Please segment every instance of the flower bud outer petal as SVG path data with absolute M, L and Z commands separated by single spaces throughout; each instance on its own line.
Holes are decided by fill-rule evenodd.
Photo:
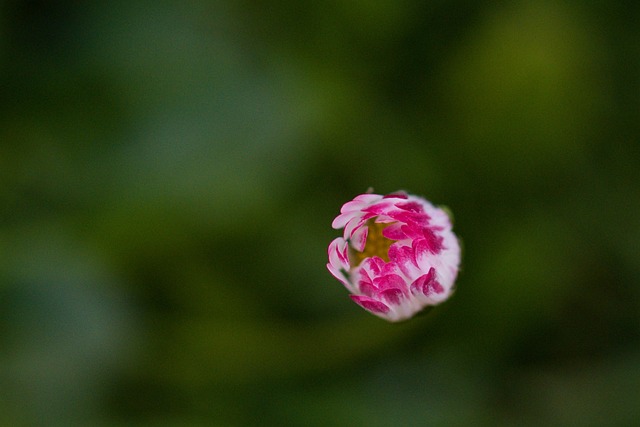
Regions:
M 366 296 L 358 295 L 351 295 L 350 298 L 355 302 L 365 309 L 377 315 L 389 313 L 390 309 L 387 305 L 375 299 Z

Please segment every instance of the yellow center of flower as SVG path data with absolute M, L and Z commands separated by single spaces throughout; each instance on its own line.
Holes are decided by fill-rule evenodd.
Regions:
M 364 249 L 361 253 L 350 246 L 349 256 L 352 265 L 356 266 L 360 264 L 364 259 L 369 257 L 378 256 L 386 262 L 389 262 L 388 252 L 390 247 L 395 241 L 387 238 L 382 235 L 382 231 L 392 223 L 376 223 L 373 218 L 367 222 L 368 232 Z

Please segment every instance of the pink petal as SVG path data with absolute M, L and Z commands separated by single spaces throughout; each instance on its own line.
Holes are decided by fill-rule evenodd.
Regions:
M 338 248 L 337 253 L 339 260 L 346 266 L 344 267 L 349 267 L 348 250 L 347 242 L 346 241 L 342 241 Z M 342 246 L 342 248 L 339 247 Z
M 345 213 L 337 216 L 333 221 L 332 224 L 332 228 L 336 229 L 340 229 L 345 227 L 345 225 L 355 217 L 359 215 L 358 212 L 348 212 L 350 213 Z
M 365 267 L 369 269 L 376 276 L 380 274 L 385 266 L 386 263 L 381 258 L 377 256 L 375 256 L 365 259 Z
M 438 230 L 434 228 L 425 228 L 423 231 L 424 241 L 427 246 L 427 250 L 432 253 L 435 254 L 439 253 L 443 248 L 442 241 L 443 243 L 443 238 L 439 235 L 437 233 Z
M 442 285 L 436 280 L 431 280 L 425 287 L 423 291 L 425 295 L 429 296 L 435 294 L 439 294 L 445 291 Z
M 403 210 L 404 210 L 421 213 L 423 212 L 423 208 L 421 204 L 419 202 L 415 201 L 411 201 L 411 202 L 398 203 L 394 205 Z
M 385 227 L 382 231 L 382 235 L 386 238 L 392 240 L 401 240 L 406 238 L 405 234 L 402 230 L 402 223 L 395 223 Z
M 368 227 L 364 226 L 356 230 L 351 237 L 350 242 L 353 248 L 360 252 L 364 251 L 368 234 Z
M 360 291 L 362 294 L 370 297 L 374 295 L 377 291 L 377 290 L 371 282 L 360 282 L 358 287 Z
M 415 261 L 412 248 L 405 246 L 400 246 L 399 244 L 395 244 L 390 247 L 389 251 L 389 255 L 390 263 L 396 266 L 405 276 L 409 277 L 414 275 L 416 270 L 418 267 Z
M 352 211 L 358 211 L 370 204 L 380 200 L 382 196 L 375 194 L 363 194 L 357 196 L 352 200 L 344 204 L 341 208 L 340 212 L 344 213 Z
M 359 289 L 361 293 L 368 296 L 372 296 L 377 290 L 365 269 L 360 269 L 361 275 L 358 285 Z
M 347 243 L 344 239 L 340 238 L 335 238 L 331 243 L 328 249 L 329 263 L 337 270 L 343 269 L 347 270 L 350 268 L 346 252 L 347 248 Z
M 361 227 L 365 224 L 361 216 L 357 216 L 353 218 L 345 225 L 344 230 L 344 237 L 347 238 L 351 238 L 356 230 Z
M 410 289 L 413 294 L 417 294 L 422 293 L 426 295 L 431 282 L 435 281 L 435 270 L 432 266 L 427 273 L 419 277 L 410 285 Z
M 399 305 L 404 297 L 404 293 L 400 289 L 394 288 L 390 288 L 392 289 L 387 289 L 383 291 L 379 292 L 378 296 L 389 305 Z
M 419 261 L 425 256 L 429 256 L 429 254 L 437 255 L 441 252 L 443 248 L 442 244 L 443 238 L 435 234 L 434 234 L 426 238 L 421 238 L 417 239 L 412 242 L 412 246 L 414 250 L 415 259 Z
M 366 296 L 356 295 L 350 295 L 351 299 L 365 309 L 373 313 L 380 313 L 384 314 L 389 312 L 390 308 L 385 304 L 372 298 Z
M 415 263 L 414 252 L 410 247 L 406 246 L 402 246 L 399 244 L 393 244 L 389 249 L 388 255 L 391 262 L 398 264 L 402 269 L 402 265 L 412 262 L 417 268 L 417 264 Z
M 386 214 L 393 205 L 389 202 L 381 202 L 367 207 L 363 209 L 363 212 L 366 212 L 374 215 L 379 215 Z
M 397 264 L 396 263 L 388 262 L 389 263 L 384 263 L 380 271 L 380 276 L 395 275 L 399 274 L 399 269 Z
M 400 276 L 396 274 L 390 274 L 383 276 L 374 278 L 373 282 L 378 288 L 383 290 L 388 289 L 402 289 L 407 288 L 404 279 Z
M 422 226 L 426 226 L 428 224 L 430 217 L 424 213 L 414 212 L 403 210 L 398 210 L 396 211 L 391 211 L 387 213 L 390 217 L 398 221 L 403 222 L 407 224 L 414 224 Z
M 403 224 L 401 228 L 402 230 L 405 234 L 407 238 L 414 240 L 419 238 L 423 238 L 423 234 L 422 229 L 420 226 L 415 225 Z

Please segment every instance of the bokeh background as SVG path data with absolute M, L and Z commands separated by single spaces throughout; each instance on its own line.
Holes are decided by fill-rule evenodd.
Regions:
M 640 421 L 640 3 L 632 1 L 407 1 L 187 1 L 90 2 L 3 1 L 0 5 L 0 425 L 13 426 L 381 426 L 534 425 L 628 426 Z M 339 233 L 329 227 L 341 204 L 372 186 L 380 194 L 404 189 L 451 208 L 466 252 L 455 298 L 428 314 L 401 324 L 388 324 L 358 308 L 325 269 L 327 244 Z

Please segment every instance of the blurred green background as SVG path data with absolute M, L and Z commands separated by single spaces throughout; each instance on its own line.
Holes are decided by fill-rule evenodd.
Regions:
M 0 11 L 0 425 L 195 426 L 276 426 L 633 425 L 640 417 L 640 3 L 631 1 L 415 1 L 407 0 L 292 2 L 189 0 L 150 2 L 4 1 Z M 435 311 L 401 324 L 388 324 L 353 305 L 342 285 L 326 271 L 326 247 L 338 233 L 329 226 L 342 204 L 370 186 L 382 194 L 403 189 L 452 208 L 466 254 L 455 297 Z

